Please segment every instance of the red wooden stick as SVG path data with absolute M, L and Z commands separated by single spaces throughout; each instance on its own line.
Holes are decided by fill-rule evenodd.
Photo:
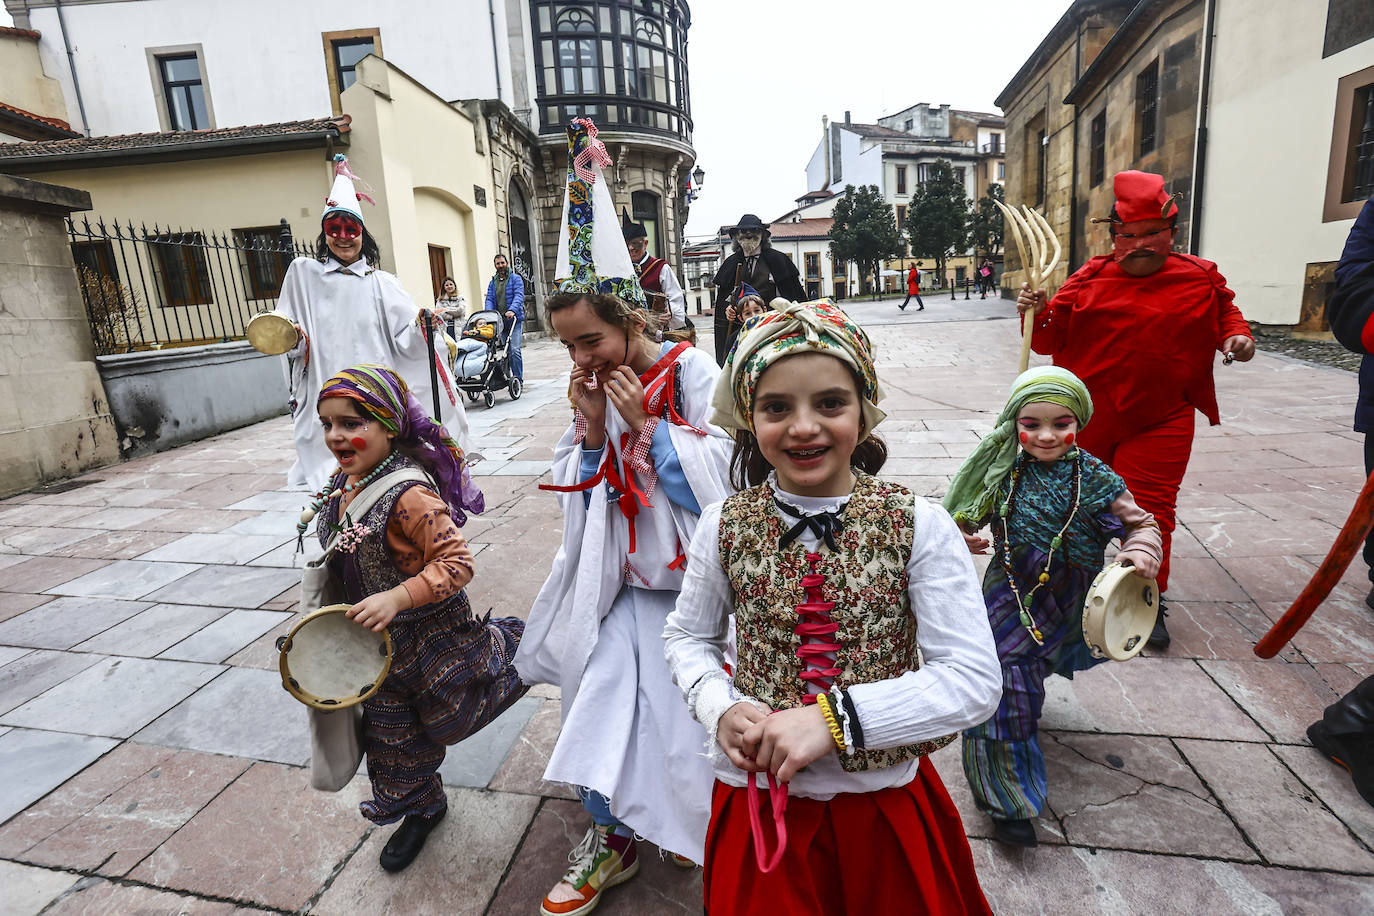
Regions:
M 1291 606 L 1259 641 L 1254 648 L 1255 654 L 1262 658 L 1272 658 L 1295 636 L 1339 581 L 1356 553 L 1362 546 L 1374 524 L 1374 473 L 1365 483 L 1345 524 L 1327 555 L 1311 580 Z

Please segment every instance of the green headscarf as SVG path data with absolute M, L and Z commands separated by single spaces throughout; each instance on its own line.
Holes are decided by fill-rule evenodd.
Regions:
M 997 488 L 1012 469 L 1016 459 L 1019 444 L 1016 432 L 1016 417 L 1027 404 L 1042 402 L 1056 403 L 1072 411 L 1078 420 L 1080 429 L 1086 426 L 1093 412 L 1092 400 L 1086 386 L 1076 375 L 1058 366 L 1044 366 L 1030 369 L 1020 375 L 1013 383 L 1009 399 L 999 416 L 994 430 L 983 439 L 959 469 L 943 501 L 944 506 L 961 528 L 982 522 L 990 513 Z

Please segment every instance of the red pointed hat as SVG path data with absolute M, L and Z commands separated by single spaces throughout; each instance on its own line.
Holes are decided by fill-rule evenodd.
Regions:
M 1114 178 L 1113 188 L 1115 197 L 1115 221 L 1126 222 L 1170 218 L 1178 213 L 1175 196 L 1165 192 L 1164 179 L 1161 175 L 1134 170 L 1118 172 Z

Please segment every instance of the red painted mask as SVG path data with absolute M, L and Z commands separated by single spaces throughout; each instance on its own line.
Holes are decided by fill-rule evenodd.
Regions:
M 362 225 L 355 219 L 344 214 L 333 213 L 324 221 L 323 228 L 327 237 L 353 240 L 362 234 Z
M 1132 234 L 1117 232 L 1113 236 L 1113 258 L 1118 263 L 1137 251 L 1145 251 L 1164 257 L 1168 255 L 1172 246 L 1173 235 L 1170 226 L 1153 232 Z

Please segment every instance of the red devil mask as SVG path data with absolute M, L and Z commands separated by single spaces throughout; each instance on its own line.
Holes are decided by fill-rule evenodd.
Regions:
M 355 218 L 341 213 L 330 214 L 322 224 L 326 237 L 349 240 L 359 237 L 362 233 L 363 227 Z

